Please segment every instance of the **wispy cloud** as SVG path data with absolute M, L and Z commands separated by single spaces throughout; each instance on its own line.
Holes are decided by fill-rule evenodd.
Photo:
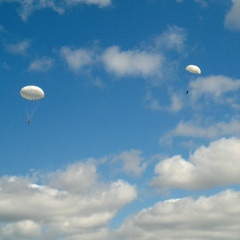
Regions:
M 225 21 L 224 24 L 227 29 L 234 31 L 240 31 L 240 1 L 238 0 L 231 0 L 232 4 L 231 8 L 227 13 L 225 17 Z
M 7 50 L 12 53 L 15 54 L 25 54 L 27 50 L 30 46 L 30 42 L 29 40 L 25 40 L 20 42 L 19 42 L 15 44 L 10 44 L 6 46 Z
M 149 184 L 157 189 L 164 190 L 171 188 L 176 188 L 192 190 L 201 189 L 206 189 L 211 187 L 228 185 L 240 183 L 239 167 L 240 145 L 240 140 L 236 138 L 222 139 L 211 142 L 209 147 L 203 146 L 198 149 L 189 157 L 189 161 L 185 160 L 179 155 L 166 159 L 158 163 L 155 168 L 155 172 L 157 175 Z
M 52 59 L 47 57 L 42 57 L 44 58 L 34 60 L 29 66 L 28 70 L 32 72 L 45 72 L 49 70 L 53 65 L 53 61 Z
M 146 169 L 147 163 L 143 161 L 145 159 L 141 156 L 142 152 L 141 151 L 134 149 L 131 150 L 122 152 L 122 153 L 113 157 L 113 162 L 121 163 L 119 164 L 122 165 L 122 166 L 119 171 L 122 171 L 130 175 L 138 176 L 139 177 L 144 171 Z
M 219 75 L 216 76 L 200 77 L 193 81 L 191 81 L 189 85 L 190 85 L 191 95 L 195 99 L 199 98 L 204 95 L 208 95 L 211 96 L 216 99 L 220 97 L 224 94 L 228 92 L 235 92 L 239 90 L 240 88 L 240 80 L 235 80 L 225 76 Z
M 226 105 L 234 109 L 239 110 L 240 106 L 239 103 L 240 97 L 238 93 L 240 88 L 240 79 L 231 79 L 230 77 L 219 75 L 214 76 L 200 77 L 190 82 L 189 87 L 189 97 L 191 98 L 192 106 L 200 106 L 204 103 L 208 105 L 213 105 L 211 104 L 220 105 Z
M 182 121 L 178 123 L 177 127 L 173 130 L 170 131 L 160 138 L 160 143 L 167 143 L 165 144 L 171 143 L 173 138 L 175 137 L 196 138 L 201 138 L 214 139 L 225 136 L 234 136 L 239 137 L 240 131 L 240 123 L 238 119 L 233 119 L 228 122 L 221 121 L 219 122 L 212 122 L 211 124 L 202 122 L 202 121 L 197 122 L 191 121 L 186 122 Z
M 110 5 L 111 5 L 112 0 L 65 0 L 65 2 L 69 5 L 73 5 L 82 4 L 84 3 L 90 5 L 98 5 L 100 7 L 106 7 Z
M 10 3 L 14 2 L 19 4 L 21 6 L 18 8 L 18 12 L 22 19 L 22 20 L 27 21 L 30 15 L 35 11 L 47 8 L 49 8 L 56 12 L 60 14 L 62 14 L 71 6 L 73 6 L 81 4 L 96 5 L 102 8 L 111 5 L 111 0 L 59 0 L 61 1 L 55 0 L 35 0 L 37 1 L 29 0 L 24 0 L 26 1 L 18 0 L 1 0 L 0 2 Z
M 163 111 L 174 112 L 178 112 L 183 108 L 183 104 L 182 97 L 176 93 L 169 91 L 168 95 L 170 102 L 170 104 L 169 105 L 165 105 L 161 104 L 160 100 L 153 96 L 153 95 L 149 90 L 146 95 L 144 99 L 144 103 L 146 107 L 152 110 Z
M 167 30 L 160 35 L 154 38 L 154 41 L 155 47 L 159 48 L 162 50 L 174 50 L 178 52 L 182 52 L 183 51 L 185 47 L 185 43 L 187 39 L 187 34 L 185 29 L 177 26 L 169 26 Z

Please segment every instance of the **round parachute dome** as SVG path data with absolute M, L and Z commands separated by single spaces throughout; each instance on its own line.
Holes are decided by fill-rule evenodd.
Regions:
M 44 93 L 42 89 L 36 86 L 26 86 L 22 88 L 20 92 L 20 95 L 24 98 L 28 100 L 38 100 L 44 98 Z
M 186 70 L 192 73 L 197 74 L 201 74 L 201 71 L 199 67 L 195 65 L 188 65 L 186 68 Z

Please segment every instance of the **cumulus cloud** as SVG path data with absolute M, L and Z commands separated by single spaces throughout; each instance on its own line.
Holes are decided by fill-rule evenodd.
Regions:
M 76 73 L 80 71 L 83 67 L 86 67 L 92 64 L 94 60 L 93 59 L 93 55 L 92 51 L 86 49 L 80 48 L 76 49 L 72 49 L 68 47 L 62 47 L 60 51 L 60 53 L 62 57 L 66 62 L 70 70 L 71 70 Z
M 97 169 L 95 165 L 91 163 L 87 162 L 88 163 L 81 163 L 80 161 L 80 163 L 69 165 L 66 169 L 62 170 L 57 170 L 56 172 L 49 176 L 51 180 L 49 185 L 55 188 L 63 190 L 67 190 L 68 192 L 77 193 L 86 193 L 92 185 L 96 182 L 97 178 Z
M 227 13 L 225 17 L 225 21 L 224 24 L 227 29 L 234 31 L 240 31 L 240 1 L 238 0 L 231 0 L 232 4 L 231 8 Z
M 191 239 L 200 240 L 204 239 L 213 240 L 224 240 L 228 239 L 235 240 L 239 240 L 239 226 L 240 222 L 239 218 L 240 212 L 240 207 L 239 203 L 240 199 L 240 193 L 231 190 L 227 190 L 210 197 L 200 197 L 196 200 L 190 197 L 179 199 L 172 199 L 157 203 L 150 208 L 144 209 L 127 219 L 115 233 L 115 236 L 122 240 L 132 240 L 136 239 L 141 240 L 146 240 L 159 239 L 159 238 L 166 240 L 193 240 Z
M 176 188 L 192 190 L 200 189 L 204 189 L 217 186 L 236 184 L 240 184 L 240 167 L 239 163 L 240 149 L 240 139 L 236 138 L 222 139 L 213 142 L 212 141 L 208 147 L 203 146 L 198 149 L 190 156 L 188 161 L 184 159 L 179 155 L 174 156 L 158 163 L 155 168 L 155 172 L 157 175 L 150 183 L 150 185 L 156 188 L 165 190 L 171 188 Z
M 102 57 L 102 60 L 106 68 L 106 70 L 120 77 L 125 76 L 136 76 L 147 77 L 157 75 L 161 69 L 163 62 L 164 58 L 161 54 L 153 53 L 145 51 L 137 50 L 131 50 L 123 51 L 117 46 L 112 46 L 105 50 Z
M 0 233 L 5 240 L 11 240 L 15 239 L 24 240 L 31 239 L 35 239 L 40 237 L 40 225 L 30 220 L 24 220 L 17 222 L 9 223 L 3 226 L 1 230 L 0 228 Z
M 15 44 L 11 44 L 7 45 L 7 50 L 12 53 L 15 54 L 25 54 L 30 45 L 30 41 L 29 40 L 26 40 L 19 42 Z
M 0 236 L 4 236 L 4 239 L 32 239 L 35 237 L 38 239 L 60 239 L 64 236 L 64 239 L 97 239 L 106 239 L 106 235 L 108 231 L 108 223 L 114 217 L 118 210 L 135 199 L 137 195 L 135 188 L 128 183 L 122 180 L 118 180 L 108 183 L 100 181 L 94 164 L 86 162 L 87 163 L 76 163 L 69 166 L 63 170 L 59 170 L 53 173 L 44 175 L 42 180 L 48 184 L 42 185 L 38 184 L 30 178 L 22 177 L 4 177 L 0 178 Z
M 69 6 L 74 6 L 80 4 L 96 5 L 100 7 L 106 7 L 110 5 L 111 5 L 111 0 L 59 0 L 61 1 L 55 0 L 35 0 L 37 1 L 32 0 L 28 0 L 24 1 L 20 0 L 0 0 L 0 3 L 8 3 L 15 2 L 19 4 L 21 8 L 18 8 L 18 12 L 22 19 L 22 20 L 26 21 L 31 14 L 35 11 L 47 8 L 49 8 L 56 12 L 60 14 L 63 14 Z
M 28 69 L 28 71 L 35 72 L 45 72 L 49 70 L 53 65 L 53 61 L 52 59 L 47 57 L 42 57 L 44 58 L 34 60 L 29 66 Z

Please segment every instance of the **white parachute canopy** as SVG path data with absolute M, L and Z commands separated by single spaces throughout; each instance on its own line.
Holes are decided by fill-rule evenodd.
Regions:
M 22 97 L 28 100 L 39 100 L 43 98 L 44 98 L 44 91 L 39 87 L 31 85 L 32 86 L 26 86 L 21 89 L 20 94 Z
M 186 68 L 186 70 L 194 74 L 201 74 L 201 71 L 199 67 L 195 65 L 188 65 Z

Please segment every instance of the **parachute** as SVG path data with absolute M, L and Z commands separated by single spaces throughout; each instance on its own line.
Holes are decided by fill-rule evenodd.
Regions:
M 27 107 L 25 107 L 25 111 L 27 116 L 28 124 L 30 127 L 31 119 L 32 119 L 34 114 L 37 109 L 39 104 L 39 100 L 43 98 L 44 98 L 44 91 L 39 87 L 31 85 L 32 86 L 27 86 L 23 87 L 20 91 L 20 95 L 28 102 Z
M 44 94 L 43 90 L 39 87 L 35 86 L 26 86 L 22 88 L 20 92 L 20 95 L 24 98 L 28 100 L 38 100 L 44 98 Z
M 201 71 L 199 67 L 195 65 L 188 65 L 186 68 L 187 71 L 192 73 L 195 74 L 201 74 Z

